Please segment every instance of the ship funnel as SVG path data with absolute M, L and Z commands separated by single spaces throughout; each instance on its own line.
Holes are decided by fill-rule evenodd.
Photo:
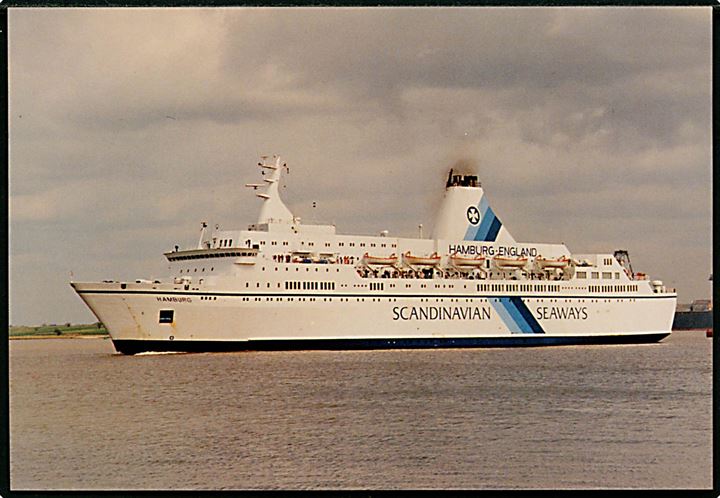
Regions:
M 294 216 L 281 199 L 278 190 L 282 169 L 287 167 L 281 160 L 280 156 L 273 156 L 276 160 L 274 164 L 266 162 L 267 156 L 261 156 L 262 161 L 257 164 L 263 172 L 265 185 L 261 184 L 245 184 L 257 191 L 255 195 L 263 200 L 263 204 L 259 215 L 258 224 L 277 223 L 284 223 L 291 224 L 295 222 Z
M 477 176 L 456 174 L 451 169 L 448 178 L 442 203 L 437 215 L 433 232 L 433 238 L 439 240 L 460 240 L 497 242 L 513 244 L 515 240 L 503 225 L 490 206 L 485 195 Z

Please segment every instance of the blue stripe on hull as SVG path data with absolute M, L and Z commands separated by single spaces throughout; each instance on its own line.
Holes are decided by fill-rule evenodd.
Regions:
M 527 347 L 567 345 L 614 344 L 636 344 L 657 342 L 668 336 L 669 332 L 648 334 L 580 336 L 553 336 L 525 334 L 495 337 L 457 338 L 368 339 L 289 340 L 226 341 L 113 340 L 114 347 L 119 353 L 130 354 L 153 351 L 206 352 L 308 350 L 369 350 L 378 349 L 451 348 L 504 347 Z
M 527 307 L 520 297 L 515 296 L 508 298 L 511 305 L 515 307 L 526 322 L 532 333 L 545 333 L 542 327 L 533 315 L 531 311 Z
M 491 304 L 503 321 L 508 330 L 514 334 L 543 334 L 545 333 L 542 327 L 537 321 L 520 297 L 502 297 L 489 300 Z
M 518 334 L 530 332 L 524 324 L 524 322 L 517 320 L 508 307 L 507 298 L 489 299 L 490 303 L 505 325 L 510 333 L 514 334 Z

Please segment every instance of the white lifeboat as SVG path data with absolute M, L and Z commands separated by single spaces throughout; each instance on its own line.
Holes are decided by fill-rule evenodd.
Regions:
M 527 257 L 517 257 L 519 258 L 509 257 L 495 256 L 493 259 L 497 268 L 503 270 L 509 270 L 520 269 L 525 267 L 527 263 Z
M 368 265 L 373 265 L 384 266 L 396 264 L 398 262 L 398 258 L 396 254 L 391 254 L 389 257 L 373 256 L 370 255 L 366 252 L 363 257 L 363 262 Z
M 412 255 L 409 251 L 403 254 L 403 258 L 406 263 L 410 265 L 421 266 L 437 266 L 440 262 L 441 258 L 442 257 L 435 252 L 429 256 L 418 256 Z
M 557 258 L 545 258 L 541 256 L 537 256 L 535 259 L 536 264 L 542 269 L 549 268 L 556 268 L 563 269 L 567 267 L 570 263 L 570 259 L 564 256 Z
M 471 258 L 457 255 L 457 253 L 453 253 L 450 257 L 451 262 L 453 266 L 458 267 L 468 267 L 475 268 L 483 266 L 485 261 L 485 257 L 480 255 Z

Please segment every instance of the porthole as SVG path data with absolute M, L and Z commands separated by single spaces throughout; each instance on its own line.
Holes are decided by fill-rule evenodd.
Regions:
M 174 310 L 160 310 L 159 313 L 159 323 L 173 323 L 174 319 Z

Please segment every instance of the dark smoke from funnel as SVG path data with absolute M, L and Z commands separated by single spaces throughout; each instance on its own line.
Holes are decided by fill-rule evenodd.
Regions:
M 472 187 L 479 186 L 477 173 L 478 169 L 477 161 L 467 158 L 460 158 L 454 162 L 448 173 L 446 185 L 446 189 L 452 186 L 467 186 Z
M 478 175 L 479 171 L 479 162 L 475 159 L 466 157 L 458 159 L 453 163 L 451 167 L 454 174 L 467 175 Z
M 443 198 L 447 179 L 451 169 L 454 175 L 474 175 L 478 176 L 479 168 L 479 161 L 468 156 L 455 157 L 448 161 L 442 170 L 437 170 L 440 174 L 437 180 L 433 180 L 433 193 L 428 196 L 428 201 L 431 213 L 435 214 L 439 211 Z M 434 232 L 434 216 L 431 227 Z
M 444 167 L 441 171 L 440 176 L 442 184 L 444 184 L 451 169 L 454 175 L 472 175 L 479 176 L 479 162 L 478 160 L 468 156 L 462 156 L 456 159 L 448 161 L 449 165 Z

